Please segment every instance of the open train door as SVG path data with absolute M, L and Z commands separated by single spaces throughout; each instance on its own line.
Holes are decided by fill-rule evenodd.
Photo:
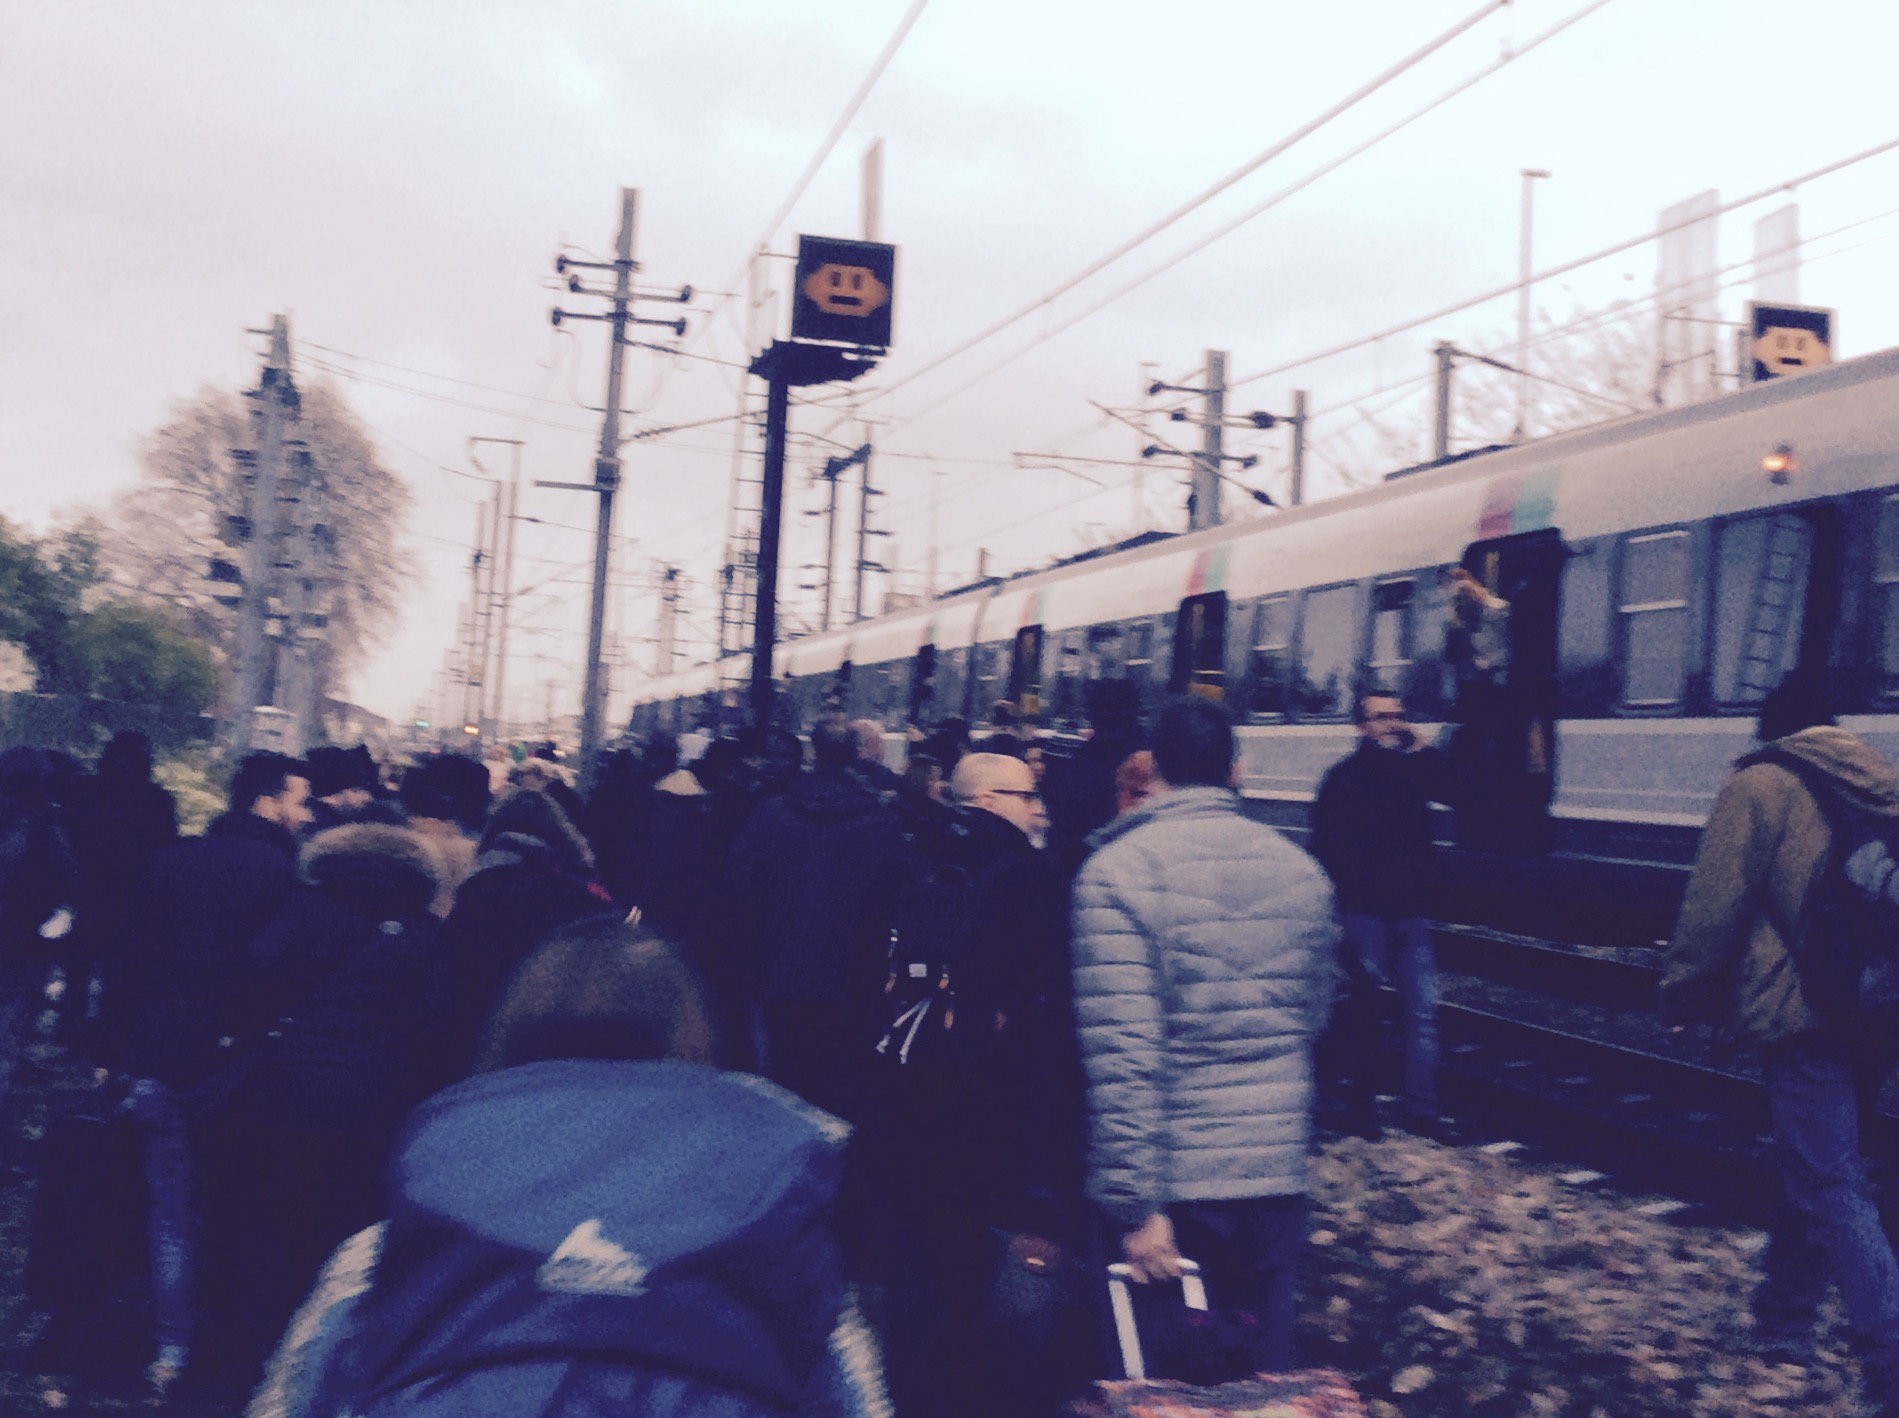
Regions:
M 1552 840 L 1549 813 L 1555 783 L 1558 607 L 1566 551 L 1556 528 L 1470 543 L 1447 588 L 1446 656 L 1455 675 L 1457 724 L 1451 748 L 1462 791 L 1457 810 L 1459 842 L 1466 847 L 1519 854 L 1546 853 Z

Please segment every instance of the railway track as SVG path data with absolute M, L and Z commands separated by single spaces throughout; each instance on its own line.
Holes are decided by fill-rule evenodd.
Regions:
M 1503 1150 L 1529 1146 L 1569 1165 L 1576 1180 L 1665 1194 L 1651 1205 L 1663 1210 L 1690 1210 L 1708 1219 L 1766 1224 L 1779 1194 L 1764 1091 L 1752 1061 L 1719 1055 L 1705 1029 L 1674 1031 L 1662 1027 L 1653 1010 L 1662 957 L 1652 948 L 1577 945 L 1527 937 L 1485 927 L 1445 924 L 1434 929 L 1441 969 L 1441 1094 L 1461 1142 Z M 1872 1120 L 1866 1146 L 1874 1159 L 1899 1158 L 1899 1119 L 1888 1109 Z

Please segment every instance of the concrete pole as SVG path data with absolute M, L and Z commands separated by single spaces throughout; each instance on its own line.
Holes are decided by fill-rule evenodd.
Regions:
M 1302 506 L 1305 498 L 1307 434 L 1307 390 L 1294 390 L 1292 396 L 1291 480 L 1289 500 L 1291 506 Z
M 1449 456 L 1450 442 L 1452 379 L 1456 349 L 1449 342 L 1439 342 L 1433 352 L 1436 365 L 1434 411 L 1433 461 L 1441 461 Z
M 486 555 L 490 503 L 484 502 L 477 506 L 477 524 L 470 564 L 470 598 L 464 650 L 461 728 L 466 738 L 468 725 L 479 725 L 482 703 L 481 692 L 481 637 L 483 618 L 483 565 Z
M 226 746 L 236 755 L 250 750 L 253 714 L 266 683 L 268 600 L 275 582 L 279 520 L 279 487 L 287 426 L 295 414 L 297 400 L 290 373 L 288 324 L 282 314 L 272 317 L 269 349 L 256 396 L 261 414 L 253 482 L 247 507 L 251 532 L 246 547 L 245 581 L 238 611 L 236 684 Z
M 1549 178 L 1552 174 L 1546 170 L 1525 168 L 1521 171 L 1520 251 L 1517 323 L 1518 333 L 1516 362 L 1517 372 L 1517 416 L 1513 438 L 1521 443 L 1526 437 L 1532 399 L 1528 367 L 1531 315 L 1531 298 L 1534 185 L 1536 180 Z
M 860 499 L 852 596 L 851 619 L 854 624 L 862 619 L 867 575 L 872 564 L 868 556 L 868 539 L 870 535 L 870 499 L 879 493 L 872 485 L 871 455 L 867 450 L 861 464 Z
M 1220 485 L 1224 459 L 1223 445 L 1226 381 L 1226 352 L 1208 350 L 1206 356 L 1205 413 L 1202 434 L 1202 448 L 1194 457 L 1189 531 L 1221 525 Z
M 823 571 L 822 594 L 822 629 L 827 632 L 832 626 L 834 601 L 834 583 L 836 567 L 836 542 L 839 507 L 839 480 L 841 471 L 833 460 L 827 460 L 825 476 L 829 485 L 826 515 L 826 553 Z
M 480 697 L 477 722 L 484 746 L 494 737 L 493 684 L 494 655 L 499 629 L 501 548 L 504 539 L 503 526 L 506 511 L 504 486 L 497 481 L 491 491 L 483 574 L 482 604 L 483 610 L 480 662 Z
M 610 316 L 611 336 L 605 410 L 600 445 L 595 467 L 594 489 L 599 497 L 585 683 L 583 691 L 579 778 L 582 795 L 592 792 L 603 735 L 605 688 L 602 657 L 614 498 L 620 478 L 619 429 L 626 329 L 632 292 L 633 252 L 637 192 L 623 187 L 621 220 L 616 244 L 614 297 Z
M 665 564 L 661 570 L 661 585 L 658 629 L 655 656 L 655 676 L 663 678 L 672 672 L 676 639 L 677 615 L 681 570 L 677 565 Z
M 497 739 L 505 742 L 508 736 L 505 694 L 509 648 L 509 633 L 515 582 L 515 548 L 521 476 L 521 442 L 514 439 L 512 476 L 506 503 L 506 529 L 503 544 L 498 640 L 495 670 L 494 710 Z

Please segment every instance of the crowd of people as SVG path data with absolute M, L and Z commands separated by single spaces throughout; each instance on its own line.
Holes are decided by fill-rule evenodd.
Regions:
M 1292 1367 L 1318 1055 L 1338 1058 L 1352 1129 L 1376 1137 L 1383 1032 L 1399 1037 L 1403 1126 L 1439 1130 L 1431 802 L 1448 796 L 1449 758 L 1422 743 L 1395 695 L 1369 690 L 1354 705 L 1359 744 L 1320 785 L 1309 853 L 1244 812 L 1231 722 L 1217 703 L 1184 696 L 1143 726 L 1125 686 L 1103 682 L 1086 739 L 1057 756 L 1014 714 L 977 742 L 956 721 L 912 737 L 897 771 L 880 725 L 831 715 L 809 732 L 704 741 L 689 762 L 665 735 L 609 756 L 586 800 L 545 760 L 508 767 L 445 754 L 389 774 L 361 749 L 249 755 L 235 765 L 226 812 L 186 839 L 141 740 L 116 738 L 90 776 L 32 749 L 0 753 L 0 1086 L 19 1062 L 54 969 L 63 1045 L 95 1069 L 139 1143 L 154 1392 L 199 1382 L 251 1389 L 257 1418 L 410 1413 L 1053 1414 L 1092 1379 L 1116 1373 L 1103 1266 L 1127 1268 L 1153 1372 L 1205 1382 Z M 1768 1042 L 1777 1121 L 1799 1158 L 1760 1309 L 1762 1334 L 1790 1344 L 1835 1278 L 1883 1376 L 1899 1285 L 1889 1248 L 1875 1264 L 1846 1155 L 1855 1060 L 1802 1046 L 1813 1026 L 1782 971 L 1745 1000 L 1744 1022 Z M 1680 1018 L 1722 1007 L 1752 909 L 1745 879 L 1773 849 L 1729 840 L 1760 825 L 1732 788 L 1717 807 L 1715 838 L 1742 866 L 1698 867 L 1664 1002 Z M 1899 814 L 1892 776 L 1810 708 L 1761 727 Z M 1791 768 L 1761 765 L 1735 780 L 1785 813 Z M 84 1308 L 53 1317 L 48 1353 L 85 1354 Z M 1174 1287 L 1196 1260 L 1214 1309 L 1188 1318 Z M 1815 867 L 1806 855 L 1773 878 L 1795 897 Z

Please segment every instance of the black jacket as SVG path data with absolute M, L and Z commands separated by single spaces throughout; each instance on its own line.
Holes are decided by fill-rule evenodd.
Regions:
M 301 855 L 302 885 L 252 947 L 255 977 L 271 981 L 281 1037 L 265 1050 L 248 1089 L 257 1120 L 276 1126 L 355 1135 L 386 1142 L 407 1110 L 456 1077 L 461 1061 L 447 1056 L 451 999 L 440 924 L 428 911 L 440 879 L 440 867 L 426 840 L 406 828 L 353 823 L 310 838 Z
M 443 929 L 444 952 L 456 984 L 452 1050 L 463 1063 L 474 1047 L 482 1027 L 512 974 L 548 934 L 560 927 L 609 912 L 613 908 L 588 884 L 558 869 L 552 852 L 534 839 L 504 835 L 499 842 L 504 849 L 477 858 L 476 871 L 462 883 Z
M 72 842 L 82 875 L 79 925 L 94 942 L 104 944 L 117 936 L 128 917 L 135 887 L 145 873 L 155 852 L 177 840 L 176 806 L 172 793 L 146 778 L 100 773 L 79 780 L 66 813 Z
M 885 953 L 880 931 L 881 911 L 874 892 L 901 843 L 895 814 L 845 772 L 818 770 L 802 776 L 787 793 L 759 805 L 733 847 L 726 880 L 732 936 L 753 1000 L 849 1002 L 872 999 L 881 985 Z
M 1066 938 L 1066 894 L 1056 863 L 1011 823 L 984 810 L 957 808 L 916 820 L 909 850 L 964 872 L 974 894 L 971 934 L 952 967 L 956 1036 L 953 1064 L 937 1071 L 885 1065 L 891 1105 L 880 1120 L 900 1197 L 919 1209 L 969 1208 L 988 1225 L 1058 1236 L 1070 1230 L 1061 1210 L 1080 1196 L 1083 1094 L 1073 1021 Z
M 1314 805 L 1311 850 L 1333 879 L 1340 910 L 1403 919 L 1428 915 L 1435 865 L 1430 801 L 1447 793 L 1443 761 L 1433 748 L 1406 754 L 1361 742 L 1357 750 L 1334 765 L 1322 781 Z
M 181 841 L 156 853 L 135 898 L 130 917 L 108 969 L 108 1002 L 125 1020 L 125 1066 L 134 1076 L 153 1077 L 179 1090 L 189 1089 L 208 1077 L 222 1062 L 221 1038 L 248 1036 L 270 1021 L 255 1001 L 269 995 L 269 983 L 256 977 L 248 947 L 288 900 L 295 883 L 296 840 L 290 830 L 246 812 L 231 811 L 214 820 L 203 837 Z

